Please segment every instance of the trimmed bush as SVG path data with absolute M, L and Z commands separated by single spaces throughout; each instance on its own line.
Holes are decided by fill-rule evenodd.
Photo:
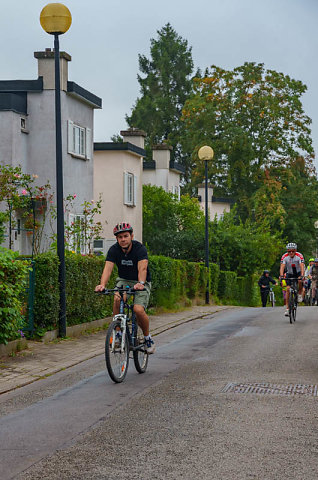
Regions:
M 95 286 L 99 283 L 101 274 L 104 266 L 104 259 L 100 257 L 90 257 L 74 254 L 67 254 L 65 259 L 66 269 L 66 292 L 67 314 L 67 325 L 74 325 L 97 319 L 112 313 L 112 303 L 105 297 L 99 296 L 94 293 Z M 37 256 L 35 263 L 35 291 L 34 314 L 34 325 L 36 331 L 42 330 L 50 330 L 58 328 L 58 311 L 59 299 L 58 276 L 58 258 L 54 253 L 47 252 Z M 117 273 L 117 269 L 115 268 L 109 284 L 114 284 Z
M 21 337 L 20 331 L 24 325 L 24 319 L 22 315 L 22 311 L 25 298 L 25 290 L 27 282 L 27 277 L 29 268 L 27 263 L 29 262 L 18 260 L 19 253 L 8 250 L 0 247 L 0 344 L 6 344 L 11 340 Z

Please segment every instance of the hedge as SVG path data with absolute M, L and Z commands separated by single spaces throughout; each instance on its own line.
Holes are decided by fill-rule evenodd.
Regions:
M 176 310 L 185 305 L 190 305 L 194 299 L 200 298 L 204 301 L 207 279 L 207 272 L 204 264 L 178 260 L 161 256 L 149 256 L 149 262 L 152 278 L 152 288 L 149 307 L 162 307 Z M 94 288 L 99 282 L 104 265 L 104 258 L 84 256 L 66 253 L 66 280 L 67 324 L 73 325 L 90 321 L 112 315 L 112 298 L 97 296 L 94 292 Z M 55 254 L 48 252 L 37 256 L 35 260 L 35 282 L 34 321 L 35 332 L 39 333 L 58 328 L 58 303 L 59 299 L 58 282 L 58 258 Z M 223 303 L 238 305 L 259 306 L 260 302 L 259 288 L 257 284 L 259 276 L 238 277 L 235 272 L 220 271 L 218 265 L 211 263 L 209 277 L 210 292 L 214 299 Z M 16 302 L 23 288 L 23 284 L 20 280 L 25 274 L 27 268 L 22 261 L 10 263 L 15 281 L 19 283 L 19 290 L 11 291 L 12 301 L 7 301 L 15 308 L 12 319 L 9 315 L 0 332 L 0 344 L 16 335 L 21 304 Z M 276 293 L 277 305 L 283 299 L 279 286 Z M 116 267 L 108 285 L 114 285 L 117 272 Z M 3 308 L 0 304 L 0 315 L 5 313 Z M 0 300 L 4 290 L 3 286 L 0 292 Z M 9 284 L 5 288 L 11 288 Z
M 27 261 L 22 261 L 18 259 L 18 253 L 12 251 L 4 248 L 0 248 L 0 344 L 7 344 L 9 340 L 13 340 L 20 337 L 21 338 L 22 329 L 24 325 L 23 308 L 25 301 L 25 290 L 27 283 L 27 279 L 29 267 Z

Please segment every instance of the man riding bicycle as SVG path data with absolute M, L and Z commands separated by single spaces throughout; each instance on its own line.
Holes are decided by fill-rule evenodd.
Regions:
M 304 258 L 302 254 L 297 251 L 297 244 L 293 243 L 288 243 L 286 247 L 287 251 L 281 258 L 280 275 L 280 279 L 283 278 L 284 273 L 286 269 L 286 273 L 287 290 L 286 297 L 286 306 L 290 305 L 289 304 L 289 296 L 290 292 L 291 278 L 298 278 L 298 302 L 302 302 L 304 295 L 304 289 L 302 280 L 304 276 Z M 285 316 L 289 315 L 288 308 L 285 312 Z
M 316 258 L 314 259 L 314 263 L 311 267 L 309 273 L 309 278 L 311 279 L 312 283 L 312 291 L 313 305 L 315 304 L 317 296 L 318 278 L 318 258 Z M 317 306 L 318 304 L 318 299 L 317 301 Z
M 134 310 L 138 323 L 142 330 L 145 338 L 147 353 L 153 354 L 156 348 L 149 332 L 149 318 L 145 311 L 149 301 L 151 286 L 151 279 L 148 264 L 148 257 L 146 248 L 140 242 L 133 240 L 133 227 L 128 223 L 119 223 L 114 227 L 113 232 L 116 238 L 117 242 L 111 246 L 107 254 L 105 266 L 101 277 L 100 284 L 95 287 L 95 292 L 104 291 L 109 280 L 115 264 L 117 265 L 119 277 L 116 280 L 116 288 L 123 288 L 128 286 L 139 292 L 134 297 Z M 120 298 L 120 294 L 114 295 L 113 315 L 119 314 Z

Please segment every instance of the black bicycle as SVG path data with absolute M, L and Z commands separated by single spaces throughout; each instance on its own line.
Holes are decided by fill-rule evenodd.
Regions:
M 129 352 L 132 352 L 135 368 L 140 374 L 146 371 L 148 363 L 148 355 L 142 330 L 138 324 L 135 314 L 133 310 L 133 305 L 127 304 L 127 296 L 133 296 L 138 292 L 128 287 L 124 288 L 106 289 L 102 292 L 96 292 L 105 295 L 111 295 L 120 294 L 120 307 L 119 314 L 114 315 L 112 323 L 108 327 L 105 344 L 105 359 L 108 372 L 112 380 L 116 383 L 121 383 L 127 374 L 129 362 Z
M 292 323 L 296 321 L 297 308 L 298 304 L 298 278 L 292 277 L 293 278 L 289 278 L 290 282 L 289 299 L 289 303 L 288 307 L 290 323 Z

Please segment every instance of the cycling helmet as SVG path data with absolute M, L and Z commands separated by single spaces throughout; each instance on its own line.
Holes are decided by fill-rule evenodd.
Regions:
M 293 249 L 297 250 L 297 244 L 295 243 L 289 243 L 286 245 L 286 249 L 288 250 Z
M 314 262 L 316 260 L 314 258 L 310 258 L 309 261 L 310 262 Z
M 268 274 L 271 272 L 268 270 L 264 270 L 263 275 Z
M 133 230 L 132 226 L 128 223 L 122 222 L 124 223 L 119 223 L 115 226 L 113 230 L 113 234 L 116 236 L 120 233 L 124 232 L 128 232 L 132 233 L 133 231 Z

